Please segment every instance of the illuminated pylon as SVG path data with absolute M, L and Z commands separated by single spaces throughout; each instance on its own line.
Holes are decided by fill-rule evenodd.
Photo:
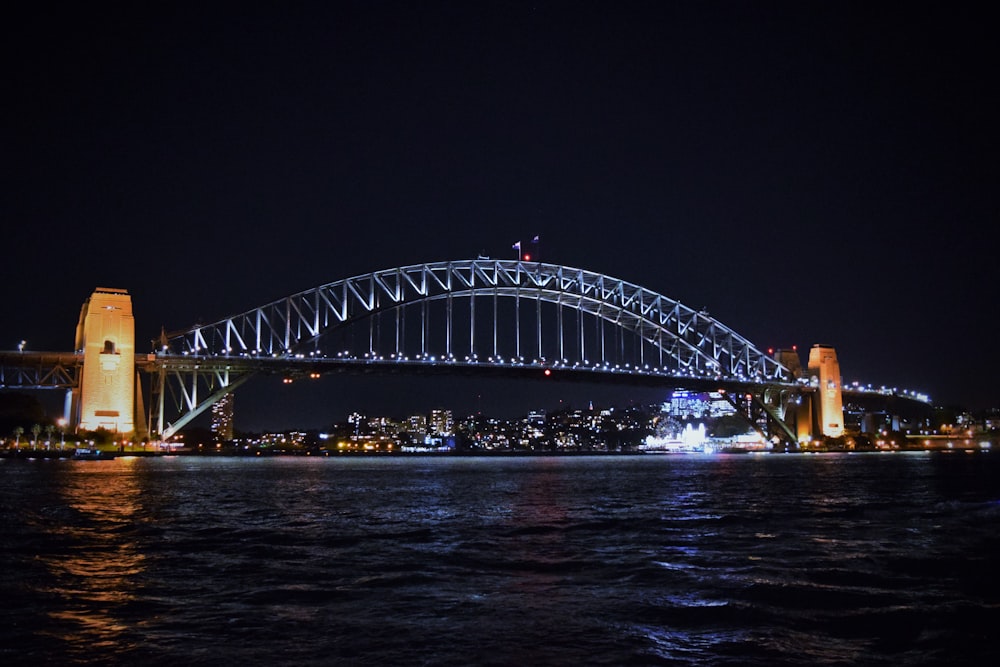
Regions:
M 814 405 L 815 415 L 820 435 L 831 437 L 841 437 L 844 432 L 844 419 L 840 371 L 835 349 L 827 345 L 816 344 L 810 350 L 808 365 L 811 383 L 816 389 Z
M 75 390 L 73 416 L 77 429 L 87 431 L 102 428 L 115 433 L 132 433 L 135 428 L 135 354 L 134 323 L 131 299 L 126 290 L 98 287 L 83 305 L 76 333 L 76 350 L 83 352 L 84 360 L 79 387 Z

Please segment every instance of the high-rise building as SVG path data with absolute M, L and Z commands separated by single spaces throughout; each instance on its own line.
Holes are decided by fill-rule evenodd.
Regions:
M 356 411 L 347 416 L 347 422 L 355 436 L 359 435 L 363 432 L 363 427 L 367 420 L 366 416 Z
M 408 418 L 408 429 L 411 433 L 425 435 L 427 431 L 427 419 L 425 415 L 413 415 Z
M 233 440 L 234 436 L 234 393 L 228 393 L 211 406 L 211 430 L 214 437 L 217 442 L 227 442 Z
M 435 409 L 431 411 L 428 421 L 428 430 L 431 435 L 442 436 L 449 436 L 454 434 L 454 424 L 452 411 L 444 409 Z

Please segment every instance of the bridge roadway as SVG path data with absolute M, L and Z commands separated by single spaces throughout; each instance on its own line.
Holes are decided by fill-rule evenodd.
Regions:
M 149 373 L 161 368 L 169 372 L 194 372 L 214 373 L 225 372 L 282 375 L 291 380 L 308 379 L 331 373 L 436 376 L 449 375 L 514 378 L 673 388 L 709 391 L 721 389 L 733 392 L 759 391 L 762 386 L 810 391 L 809 387 L 801 381 L 792 383 L 771 381 L 764 383 L 659 371 L 653 368 L 627 367 L 595 364 L 588 366 L 555 362 L 503 362 L 431 357 L 425 359 L 373 357 L 313 357 L 301 355 L 277 356 L 238 356 L 148 355 L 141 360 L 137 357 L 136 365 Z
M 293 381 L 304 380 L 327 374 L 365 374 L 442 376 L 447 375 L 496 377 L 626 385 L 707 391 L 751 392 L 761 389 L 762 383 L 629 368 L 618 368 L 526 362 L 514 364 L 463 360 L 285 356 L 234 356 L 230 357 L 183 355 L 144 354 L 135 356 L 136 368 L 145 373 L 202 371 L 208 373 L 224 372 L 281 375 Z M 83 353 L 50 351 L 0 351 L 0 388 L 23 389 L 70 389 L 75 387 L 83 360 Z M 875 410 L 887 402 L 925 408 L 927 404 L 923 401 L 883 389 L 858 388 L 847 385 L 842 388 L 843 395 L 858 398 Z M 794 383 L 769 381 L 766 386 L 808 392 L 815 390 L 802 381 Z M 547 368 L 552 375 L 544 375 Z
M 703 390 L 751 391 L 760 389 L 762 385 L 809 391 L 806 384 L 771 381 L 764 383 L 659 371 L 655 369 L 605 364 L 584 365 L 555 362 L 504 362 L 438 358 L 334 357 L 294 355 L 272 356 L 236 356 L 153 354 L 136 354 L 135 369 L 149 374 L 161 371 L 216 373 L 225 372 L 282 375 L 291 380 L 305 379 L 331 373 L 346 374 L 398 374 L 433 376 L 450 375 L 519 378 Z M 84 359 L 83 352 L 0 351 L 0 387 L 36 389 L 76 388 Z

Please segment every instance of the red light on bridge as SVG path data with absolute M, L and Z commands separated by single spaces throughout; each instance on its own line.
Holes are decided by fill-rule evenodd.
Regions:
M 531 255 L 526 253 L 526 254 L 523 255 L 523 261 L 531 261 Z
M 545 369 L 544 372 L 544 374 L 546 377 L 551 376 L 551 369 Z

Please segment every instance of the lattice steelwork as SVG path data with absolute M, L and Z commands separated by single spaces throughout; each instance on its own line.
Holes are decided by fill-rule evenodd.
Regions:
M 374 359 L 442 363 L 454 361 L 500 364 L 577 365 L 603 371 L 612 366 L 637 372 L 701 375 L 753 381 L 791 381 L 791 372 L 732 330 L 703 312 L 695 311 L 674 300 L 628 282 L 592 272 L 558 265 L 499 260 L 469 260 L 416 265 L 385 270 L 330 283 L 206 325 L 201 325 L 168 338 L 164 352 L 210 357 L 283 356 L 340 354 Z M 336 336 L 337 331 L 363 322 L 368 324 L 368 335 Z M 332 349 L 323 337 L 339 342 L 344 349 Z M 612 328 L 631 334 L 632 340 Z
M 49 389 L 62 388 L 67 389 L 79 386 L 79 377 L 83 362 L 83 354 L 51 352 L 9 352 L 0 354 L 0 387 L 10 387 L 22 389 Z
M 196 387 L 199 374 L 210 397 L 227 392 L 238 373 L 317 368 L 331 364 L 377 366 L 455 366 L 493 368 L 539 367 L 605 374 L 613 373 L 668 378 L 693 378 L 756 384 L 794 383 L 791 372 L 719 321 L 669 298 L 629 282 L 585 270 L 549 264 L 508 260 L 479 259 L 422 264 L 379 271 L 326 284 L 218 321 L 164 337 L 158 357 L 167 373 L 195 375 L 195 381 L 179 393 L 179 405 L 191 411 L 199 404 Z

